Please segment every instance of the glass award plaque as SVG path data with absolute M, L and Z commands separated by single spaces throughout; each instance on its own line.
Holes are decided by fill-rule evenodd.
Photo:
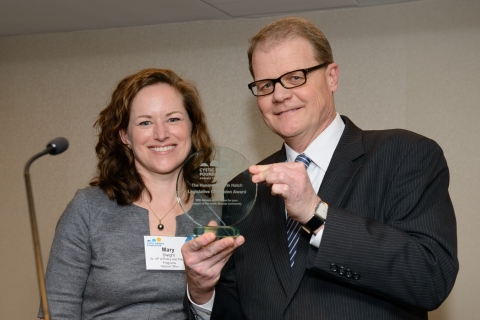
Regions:
M 240 230 L 236 225 L 249 214 L 255 202 L 257 195 L 257 184 L 252 182 L 248 169 L 250 162 L 238 152 L 225 147 L 215 147 L 211 149 L 196 152 L 187 158 L 182 167 L 177 178 L 176 190 L 178 201 L 184 212 L 197 226 L 193 231 L 195 238 L 207 232 L 214 232 L 218 238 L 240 236 Z M 215 221 L 218 226 L 208 226 L 210 221 Z

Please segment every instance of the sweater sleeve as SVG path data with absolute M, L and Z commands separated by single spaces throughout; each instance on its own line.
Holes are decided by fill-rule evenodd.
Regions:
M 81 318 L 82 306 L 82 298 L 89 272 L 92 252 L 91 252 L 89 228 L 89 206 L 84 191 L 79 190 L 69 204 L 58 221 L 46 271 L 45 281 L 50 314 L 53 319 L 59 320 L 63 319 L 73 320 Z M 38 315 L 39 319 L 43 317 L 43 311 L 41 307 Z

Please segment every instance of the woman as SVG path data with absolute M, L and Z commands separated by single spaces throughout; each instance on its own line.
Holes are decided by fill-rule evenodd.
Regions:
M 192 84 L 179 78 L 173 71 L 162 69 L 145 69 L 121 81 L 112 95 L 111 102 L 101 113 L 94 126 L 100 131 L 96 151 L 98 159 L 97 174 L 92 180 L 89 187 L 78 191 L 59 220 L 53 242 L 46 274 L 46 285 L 51 319 L 184 319 L 183 302 L 185 290 L 184 271 L 146 270 L 144 236 L 189 236 L 195 226 L 177 202 L 176 187 L 177 177 L 186 158 L 198 150 L 207 150 L 202 161 L 208 161 L 213 144 L 208 132 L 198 93 Z M 192 206 L 193 198 L 185 181 L 193 179 L 191 169 L 184 168 L 179 190 L 183 207 L 198 215 L 199 208 Z

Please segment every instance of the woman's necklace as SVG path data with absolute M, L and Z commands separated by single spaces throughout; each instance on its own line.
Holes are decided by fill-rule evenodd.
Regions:
M 143 200 L 147 205 L 157 219 L 158 219 L 159 223 L 157 227 L 159 230 L 163 230 L 164 228 L 164 224 L 162 224 L 162 219 L 164 219 L 172 210 L 178 202 L 176 199 L 174 204 L 162 218 L 159 218 L 154 211 L 150 206 L 147 201 Z

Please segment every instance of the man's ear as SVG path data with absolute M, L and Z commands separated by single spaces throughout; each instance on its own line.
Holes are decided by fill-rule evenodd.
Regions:
M 336 92 L 337 88 L 338 88 L 339 68 L 337 64 L 335 63 L 331 63 L 333 64 L 328 65 L 327 70 L 327 78 L 329 87 L 332 92 Z

